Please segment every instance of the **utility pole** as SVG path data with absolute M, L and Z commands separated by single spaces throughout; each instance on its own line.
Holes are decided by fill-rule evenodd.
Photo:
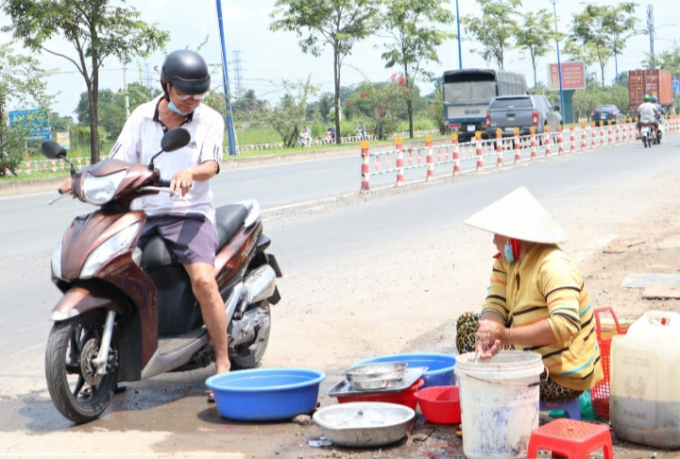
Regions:
M 460 24 L 460 18 L 458 0 L 456 0 L 456 9 L 457 31 L 458 44 L 459 60 L 459 69 L 463 69 L 462 58 L 462 47 L 461 43 L 462 37 L 461 39 Z
M 562 80 L 562 71 L 560 59 L 560 54 L 559 41 L 556 36 L 557 59 L 558 63 L 558 70 L 560 93 L 561 111 L 563 118 L 566 117 L 565 108 L 564 98 L 564 94 Z M 558 0 L 548 0 L 553 4 L 554 16 L 555 31 L 557 36 L 558 31 L 556 9 L 556 4 Z
M 233 124 L 233 120 L 230 99 L 229 83 L 226 48 L 224 34 L 222 14 L 221 0 L 216 0 L 217 14 L 221 40 L 223 71 L 223 77 L 225 100 L 227 112 L 227 123 L 228 133 L 229 149 L 230 155 L 236 155 L 235 142 L 235 132 Z
M 126 74 L 127 70 L 124 63 L 123 71 L 124 87 L 125 102 L 126 118 L 129 118 L 130 114 L 129 103 L 129 97 L 128 90 Z
M 240 51 L 236 50 L 237 51 L 233 51 L 233 59 L 235 75 L 235 91 L 234 98 L 239 98 L 242 94 L 242 89 L 241 66 Z
M 656 68 L 654 47 L 655 33 L 653 14 L 653 5 L 649 4 L 647 7 L 647 28 L 650 38 L 650 48 L 651 62 L 652 70 Z

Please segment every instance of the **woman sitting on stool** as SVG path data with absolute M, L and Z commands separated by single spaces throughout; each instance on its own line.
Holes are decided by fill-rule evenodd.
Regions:
M 541 385 L 540 400 L 558 402 L 574 399 L 595 385 L 603 376 L 590 296 L 578 268 L 556 244 L 567 241 L 567 235 L 525 187 L 521 187 L 466 220 L 465 224 L 494 233 L 493 241 L 500 253 L 496 255 L 487 296 L 480 316 L 474 313 L 465 313 L 458 319 L 457 342 L 459 353 L 476 352 L 480 359 L 488 359 L 497 354 L 502 346 L 541 354 L 549 377 L 548 382 Z

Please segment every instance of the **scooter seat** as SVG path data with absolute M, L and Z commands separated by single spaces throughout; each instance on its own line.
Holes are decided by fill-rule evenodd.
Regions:
M 243 204 L 231 204 L 216 208 L 215 215 L 218 243 L 218 251 L 236 234 L 243 224 L 248 214 L 248 210 Z M 141 263 L 141 267 L 146 268 L 155 268 L 179 264 L 174 258 L 169 243 L 160 236 L 156 235 L 149 239 L 144 248 Z
M 243 204 L 230 204 L 216 208 L 215 212 L 215 216 L 218 239 L 218 250 L 220 249 L 236 234 L 243 224 L 248 214 L 248 210 Z

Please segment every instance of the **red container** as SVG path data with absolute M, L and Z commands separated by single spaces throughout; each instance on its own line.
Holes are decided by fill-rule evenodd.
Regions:
M 604 378 L 597 383 L 591 390 L 591 401 L 595 412 L 600 418 L 609 419 L 610 379 L 610 355 L 612 338 L 603 338 L 602 333 L 600 319 L 600 314 L 605 313 L 609 313 L 613 316 L 618 334 L 624 334 L 628 331 L 622 329 L 619 323 L 616 315 L 611 307 L 603 307 L 594 309 L 594 314 L 596 321 L 596 325 L 597 337 L 600 348 L 601 363 L 603 370 Z
M 369 393 L 362 395 L 356 395 L 337 398 L 339 403 L 362 402 L 383 402 L 400 404 L 411 408 L 415 410 L 417 403 L 415 396 L 417 390 L 424 385 L 424 380 L 421 378 L 408 388 L 400 392 L 386 393 Z
M 459 393 L 459 386 L 432 386 L 419 391 L 414 395 L 420 406 L 423 416 L 430 422 L 438 424 L 456 424 L 461 422 L 461 415 Z
M 643 103 L 643 95 L 658 96 L 658 103 L 664 106 L 672 105 L 673 101 L 673 88 L 671 71 L 658 69 L 648 69 L 644 70 L 629 70 L 629 93 L 630 111 L 637 114 L 637 107 Z

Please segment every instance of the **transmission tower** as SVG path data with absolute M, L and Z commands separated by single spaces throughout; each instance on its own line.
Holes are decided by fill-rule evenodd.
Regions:
M 144 83 L 146 87 L 151 87 L 152 85 L 152 77 L 150 69 L 150 65 L 149 63 L 145 63 Z
M 650 39 L 650 48 L 651 62 L 652 70 L 656 68 L 654 47 L 655 33 L 654 21 L 653 14 L 653 5 L 649 4 L 647 7 L 647 29 Z
M 237 51 L 233 51 L 233 60 L 235 76 L 235 90 L 234 97 L 237 98 L 242 95 L 242 76 L 241 72 L 242 72 L 240 55 L 240 51 L 236 50 Z

